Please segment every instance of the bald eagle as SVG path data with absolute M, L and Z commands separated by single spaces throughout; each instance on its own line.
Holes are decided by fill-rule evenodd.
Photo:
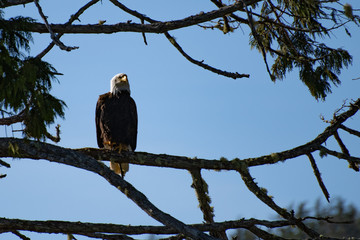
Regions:
M 127 76 L 126 74 L 120 73 L 113 77 L 110 82 L 110 92 L 100 95 L 97 102 L 95 118 L 96 125 L 97 139 L 98 147 L 118 151 L 133 151 L 136 149 L 137 137 L 137 131 L 138 121 L 136 105 L 134 100 L 130 95 L 130 88 Z M 129 164 L 125 163 L 121 164 L 110 162 L 110 168 L 115 172 L 124 176 L 129 169 Z

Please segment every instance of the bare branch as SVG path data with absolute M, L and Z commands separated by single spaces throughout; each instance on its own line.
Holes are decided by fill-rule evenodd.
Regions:
M 260 48 L 267 71 L 272 81 L 276 80 L 275 79 L 269 68 L 269 67 L 266 56 L 266 52 L 259 35 L 258 34 L 255 28 L 251 10 L 248 10 L 247 4 L 246 4 L 244 0 L 241 1 L 245 4 L 244 8 L 247 14 L 249 25 L 253 36 Z
M 0 165 L 7 167 L 5 168 L 10 168 L 11 167 L 10 164 L 9 164 L 6 162 L 0 159 Z
M 210 206 L 211 200 L 209 195 L 208 186 L 204 179 L 202 178 L 201 173 L 201 169 L 194 169 L 189 171 L 192 177 L 193 181 L 192 187 L 195 189 L 196 194 L 199 204 L 200 209 L 203 213 L 203 217 L 206 223 L 214 223 L 214 212 L 213 207 Z M 223 239 L 227 239 L 226 233 L 223 231 L 220 232 L 216 231 L 210 231 L 210 235 L 219 238 Z
M 360 137 L 360 132 L 353 129 L 347 127 L 342 124 L 341 124 L 339 128 L 340 128 L 348 132 L 349 133 L 358 137 Z
M 26 117 L 25 110 L 22 111 L 16 115 L 11 116 L 6 118 L 0 118 L 0 125 L 8 125 L 8 126 L 15 123 L 22 122 L 25 118 Z
M 262 201 L 276 212 L 285 219 L 295 222 L 295 225 L 309 236 L 312 238 L 318 238 L 320 235 L 312 229 L 306 226 L 303 222 L 298 219 L 295 218 L 293 214 L 289 212 L 284 208 L 279 207 L 273 200 L 270 196 L 267 195 L 267 190 L 263 188 L 261 188 L 254 182 L 254 178 L 250 175 L 247 165 L 245 163 L 239 168 L 239 172 L 244 182 L 247 187 L 258 199 Z
M 238 170 L 242 163 L 246 163 L 250 167 L 268 164 L 272 164 L 305 155 L 324 148 L 322 145 L 346 120 L 354 115 L 358 112 L 360 105 L 360 98 L 350 105 L 348 110 L 337 116 L 335 116 L 330 125 L 324 131 L 311 141 L 305 144 L 292 149 L 255 158 L 240 159 L 236 158 L 230 161 L 225 161 L 201 159 L 192 159 L 187 157 L 167 155 L 165 154 L 155 154 L 139 152 L 131 153 L 123 153 L 121 154 L 111 151 L 92 148 L 87 148 L 77 149 L 75 150 L 91 156 L 98 160 L 112 160 L 120 163 L 125 162 L 141 165 L 176 168 L 177 169 L 198 169 L 196 168 L 219 170 Z M 343 156 L 341 154 L 341 158 L 346 159 L 354 159 L 356 158 Z M 5 137 L 4 141 L 7 141 Z
M 93 33 L 106 33 L 106 34 L 118 32 L 160 33 L 164 33 L 168 31 L 179 29 L 187 27 L 192 26 L 219 18 L 244 8 L 242 2 L 237 2 L 231 5 L 222 7 L 222 8 L 205 13 L 196 14 L 179 20 L 159 22 L 148 24 L 126 23 L 121 23 L 110 25 L 105 24 L 101 25 L 97 24 L 77 25 L 57 24 L 50 24 L 49 26 L 54 33 L 76 33 L 80 34 Z M 48 33 L 49 31 L 45 24 L 37 23 L 30 23 L 25 26 L 16 26 L 15 30 L 19 30 L 35 32 L 42 33 Z M 260 1 L 258 0 L 247 0 L 246 3 L 250 4 Z M 144 18 L 144 20 L 148 20 Z
M 1 4 L 0 2 L 0 7 L 6 8 L 6 7 L 19 5 L 24 4 L 30 3 L 34 1 L 35 0 L 2 0 Z
M 347 149 L 345 145 L 342 141 L 337 131 L 335 131 L 333 135 L 334 135 L 334 137 L 339 145 L 341 149 L 341 150 L 345 156 L 350 156 L 349 150 Z M 358 172 L 359 172 L 359 166 L 353 162 L 349 161 L 349 167 Z
M 44 159 L 90 171 L 96 173 L 106 179 L 110 184 L 118 189 L 139 206 L 143 211 L 156 220 L 175 229 L 179 232 L 194 239 L 203 240 L 213 240 L 215 238 L 203 233 L 192 227 L 188 226 L 171 216 L 163 212 L 151 203 L 144 194 L 143 194 L 117 174 L 115 173 L 106 166 L 93 158 L 76 151 L 49 144 L 34 141 L 15 139 L 6 139 L 9 141 L 2 141 L 5 139 L 0 139 L 0 156 L 9 155 L 15 157 L 28 157 L 32 159 Z M 16 153 L 9 151 L 9 145 L 16 146 Z
M 78 20 L 81 14 L 87 9 L 99 1 L 100 0 L 92 0 L 79 9 L 75 14 L 71 15 L 70 19 L 64 24 L 68 26 L 70 25 L 76 20 Z M 49 52 L 55 44 L 55 43 L 53 40 L 48 46 L 47 48 L 46 48 L 40 53 L 35 57 L 37 58 L 41 58 Z M 56 35 L 56 39 L 60 39 L 61 36 L 63 36 L 63 33 L 60 33 Z
M 321 177 L 321 174 L 318 168 L 315 160 L 311 153 L 308 153 L 307 155 L 309 159 L 315 175 L 319 185 L 327 201 L 330 202 L 329 200 L 330 196 L 326 187 Z
M 40 233 L 63 233 L 65 232 L 78 235 L 87 235 L 95 232 L 99 233 L 116 234 L 138 235 L 143 234 L 178 234 L 178 231 L 173 228 L 166 226 L 138 226 L 114 224 L 73 222 L 47 220 L 49 221 L 29 220 L 0 218 L 0 227 L 2 231 L 12 231 L 16 230 L 23 231 L 32 231 Z M 216 222 L 208 224 L 191 224 L 190 226 L 203 232 L 207 232 L 212 230 L 223 231 L 230 229 L 247 228 L 259 225 L 269 228 L 277 228 L 286 226 L 295 225 L 295 221 L 281 220 L 277 220 L 273 221 L 253 219 L 240 219 L 240 220 L 220 222 Z M 313 217 L 309 217 L 306 219 L 314 219 Z M 320 221 L 326 219 L 315 219 Z
M 186 59 L 192 63 L 217 74 L 232 78 L 234 79 L 246 77 L 249 78 L 249 74 L 242 74 L 229 72 L 218 69 L 203 63 L 203 61 L 199 61 L 194 59 L 187 54 L 177 42 L 174 37 L 172 37 L 167 31 L 163 33 L 169 41 Z M 136 11 L 130 9 L 116 0 L 110 0 L 112 3 L 124 11 L 140 19 L 142 24 L 143 24 L 144 20 L 148 21 L 149 23 L 153 24 L 162 23 Z M 143 36 L 145 36 L 145 32 L 142 32 Z M 145 42 L 146 44 L 146 40 L 144 37 Z
M 20 239 L 25 240 L 29 240 L 31 239 L 27 237 L 19 232 L 20 231 L 14 230 L 16 231 L 12 231 L 12 233 L 20 238 Z
M 344 159 L 355 164 L 359 165 L 360 163 L 360 158 L 351 156 L 349 156 L 345 154 L 328 149 L 325 147 L 321 146 L 320 151 L 323 154 L 328 154 L 336 157 L 340 159 Z
M 47 132 L 46 133 L 46 137 L 52 141 L 56 143 L 58 143 L 60 140 L 60 126 L 59 124 L 55 127 L 56 131 L 56 135 L 54 136 Z
M 255 226 L 252 226 L 248 228 L 247 229 L 261 239 L 274 240 L 284 240 L 286 239 L 269 233 Z
M 203 61 L 198 61 L 190 57 L 181 47 L 176 41 L 170 34 L 166 32 L 165 35 L 170 42 L 186 59 L 192 63 L 201 67 L 205 69 L 218 74 L 221 75 L 235 79 L 237 78 L 241 78 L 245 77 L 248 78 L 251 76 L 248 74 L 242 74 L 229 72 L 218 69 L 215 68 L 203 63 Z
M 40 15 L 44 22 L 47 29 L 50 34 L 51 38 L 56 45 L 60 47 L 59 48 L 63 50 L 69 51 L 80 48 L 78 47 L 70 47 L 66 46 L 56 37 L 51 28 L 47 20 L 47 18 L 44 14 L 40 5 L 39 4 L 38 0 L 34 0 L 34 2 L 37 8 Z

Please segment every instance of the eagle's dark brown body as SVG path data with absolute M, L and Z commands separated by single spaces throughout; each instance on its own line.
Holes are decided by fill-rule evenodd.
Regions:
M 135 101 L 131 97 L 128 91 L 121 91 L 121 93 L 113 94 L 110 92 L 99 96 L 99 98 L 96 107 L 96 122 L 97 142 L 99 147 L 103 148 L 116 147 L 120 145 L 130 145 L 133 152 L 136 148 L 137 138 L 137 128 L 138 122 L 137 111 Z

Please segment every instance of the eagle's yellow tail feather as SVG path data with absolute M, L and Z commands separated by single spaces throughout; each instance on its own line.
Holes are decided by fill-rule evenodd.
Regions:
M 110 169 L 114 171 L 115 173 L 120 174 L 121 174 L 122 177 L 124 177 L 127 171 L 128 173 L 129 169 L 129 164 L 127 163 L 121 163 L 121 164 L 111 161 L 110 164 Z M 131 147 L 128 145 L 124 144 L 120 144 L 112 147 L 114 148 L 112 149 L 119 151 L 117 152 L 121 153 L 121 151 L 132 151 Z

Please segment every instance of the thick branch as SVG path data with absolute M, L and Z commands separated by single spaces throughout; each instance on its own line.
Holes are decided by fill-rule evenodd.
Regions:
M 179 231 L 167 226 L 137 226 L 113 224 L 93 223 L 58 221 L 44 221 L 28 220 L 14 219 L 0 218 L 0 229 L 3 231 L 12 231 L 16 230 L 23 231 L 31 231 L 41 233 L 64 233 L 64 232 L 72 234 L 87 234 L 96 232 L 99 233 L 136 235 L 145 234 L 177 234 Z M 204 232 L 212 230 L 224 231 L 228 229 L 249 228 L 257 225 L 264 226 L 268 228 L 275 228 L 294 225 L 294 222 L 283 220 L 273 221 L 253 219 L 240 219 L 242 220 L 221 222 L 206 224 L 193 224 L 188 226 L 190 226 Z
M 120 154 L 112 151 L 90 148 L 77 149 L 75 150 L 91 156 L 98 160 L 111 160 L 119 162 L 126 162 L 134 164 L 161 167 L 167 167 L 179 169 L 198 169 L 196 168 L 219 170 L 238 170 L 242 162 L 244 162 L 250 167 L 268 164 L 273 164 L 281 161 L 285 161 L 289 159 L 293 159 L 299 156 L 314 152 L 323 148 L 322 144 L 349 118 L 356 114 L 360 106 L 360 97 L 357 101 L 350 105 L 349 109 L 343 113 L 337 116 L 331 121 L 331 125 L 327 127 L 324 131 L 311 141 L 305 144 L 292 149 L 255 158 L 249 158 L 241 160 L 237 158 L 230 161 L 209 160 L 196 158 L 192 159 L 187 157 L 162 154 L 154 154 L 141 152 L 131 153 L 124 153 Z
M 15 115 L 5 118 L 0 118 L 0 125 L 10 125 L 15 123 L 22 122 L 25 118 L 26 117 L 25 110 L 24 110 L 19 113 L 20 114 Z
M 151 24 L 124 23 L 120 23 L 111 25 L 101 25 L 97 24 L 79 25 L 53 24 L 49 25 L 54 32 L 59 33 L 79 33 L 83 34 L 106 33 L 108 34 L 118 32 L 136 32 L 143 33 L 141 32 L 156 33 L 164 33 L 168 31 L 174 30 L 187 27 L 192 26 L 219 18 L 244 8 L 242 2 L 237 2 L 232 5 L 226 6 L 219 9 L 204 13 L 197 14 L 183 19 L 171 21 L 151 23 Z M 16 26 L 15 30 L 19 30 L 42 33 L 48 33 L 48 29 L 46 28 L 45 24 L 37 23 L 31 23 L 24 26 Z M 258 0 L 247 0 L 246 3 L 250 4 L 260 1 Z
M 1 4 L 0 2 L 0 7 L 6 8 L 4 7 L 6 7 L 18 5 L 30 3 L 34 1 L 35 0 L 2 0 Z
M 214 238 L 186 225 L 178 220 L 160 210 L 149 201 L 145 196 L 126 181 L 103 164 L 97 161 L 93 158 L 73 150 L 39 142 L 17 139 L 6 139 L 9 141 L 2 141 L 5 139 L 0 139 L 0 155 L 2 156 L 6 155 L 16 157 L 20 157 L 35 159 L 46 159 L 50 161 L 72 166 L 93 172 L 98 174 L 107 180 L 112 185 L 118 189 L 134 202 L 144 211 L 150 216 L 162 223 L 175 229 L 179 232 L 194 239 L 208 240 L 215 239 Z M 13 147 L 13 152 L 9 151 L 10 144 Z
M 360 105 L 360 99 L 359 99 L 351 105 L 347 111 L 335 117 L 330 126 L 329 126 L 313 140 L 305 144 L 295 148 L 281 152 L 254 158 L 242 159 L 244 160 L 236 159 L 230 161 L 208 160 L 204 159 L 192 158 L 162 154 L 154 154 L 141 152 L 129 153 L 124 153 L 120 154 L 116 152 L 101 149 L 89 148 L 75 149 L 76 152 L 88 155 L 98 160 L 111 160 L 119 162 L 126 162 L 134 164 L 152 166 L 176 168 L 177 169 L 198 169 L 196 168 L 219 170 L 238 170 L 242 163 L 245 162 L 250 167 L 268 164 L 272 164 L 294 158 L 325 148 L 321 145 L 349 118 L 353 116 L 359 109 Z M 50 144 L 26 140 L 9 138 L 0 138 L 0 157 L 13 157 L 8 151 L 9 142 L 14 142 L 20 146 L 26 146 L 27 142 L 35 143 L 43 148 L 51 149 L 52 152 L 67 150 Z M 21 151 L 24 158 L 45 159 L 51 160 L 46 152 L 38 155 L 35 153 L 27 152 L 28 148 L 24 147 Z M 349 160 L 358 161 L 355 157 L 342 156 L 345 154 L 334 152 L 335 156 Z
M 98 160 L 111 160 L 119 162 L 128 162 L 133 164 L 181 169 L 198 169 L 196 168 L 219 170 L 238 170 L 242 162 L 244 162 L 250 167 L 268 164 L 272 164 L 283 161 L 313 152 L 324 148 L 322 145 L 340 126 L 344 122 L 358 111 L 360 106 L 360 98 L 355 103 L 351 105 L 347 111 L 335 117 L 331 125 L 326 128 L 325 131 L 320 134 L 313 140 L 305 144 L 295 148 L 281 152 L 254 158 L 249 158 L 241 160 L 237 159 L 230 161 L 209 160 L 196 158 L 190 158 L 182 156 L 175 156 L 163 154 L 154 154 L 141 152 L 129 153 L 124 153 L 120 154 L 116 152 L 101 149 L 89 148 L 75 149 L 76 152 L 88 155 Z M 46 148 L 51 150 L 51 152 L 63 151 L 68 150 L 54 145 L 27 140 L 8 138 L 0 138 L 0 157 L 12 157 L 8 150 L 9 143 L 14 142 L 20 146 L 25 146 L 21 150 L 24 158 L 46 159 L 50 160 L 48 154 L 39 152 L 39 155 L 31 152 L 27 152 L 29 149 L 25 147 L 27 142 L 28 143 L 36 144 L 42 148 Z M 344 156 L 340 153 L 334 152 L 335 156 L 349 160 L 358 161 L 357 158 Z

